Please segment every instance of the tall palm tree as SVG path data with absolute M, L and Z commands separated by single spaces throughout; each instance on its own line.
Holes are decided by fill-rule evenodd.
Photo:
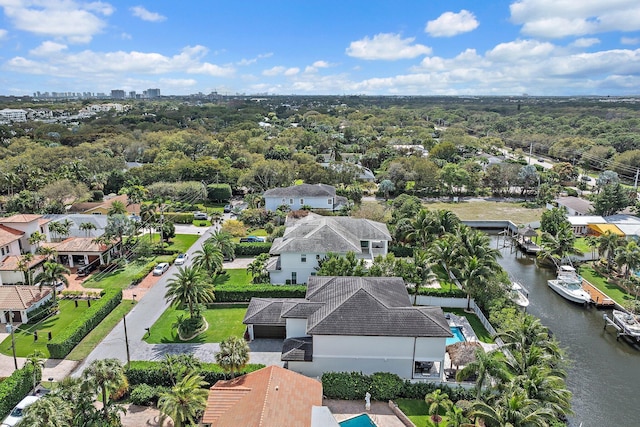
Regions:
M 443 279 L 449 282 L 451 291 L 453 284 L 453 280 L 452 275 L 456 260 L 458 259 L 459 253 L 458 243 L 455 235 L 451 234 L 448 234 L 439 239 L 436 240 L 429 246 L 428 251 L 431 261 L 439 263 L 444 271 L 445 275 Z
M 235 257 L 235 244 L 232 239 L 232 235 L 227 232 L 218 230 L 211 234 L 211 236 L 204 243 L 213 243 L 219 247 L 224 257 L 225 258 L 233 260 Z
M 166 354 L 162 363 L 161 369 L 164 374 L 169 377 L 174 386 L 189 373 L 198 371 L 202 363 L 192 354 L 183 353 L 178 355 Z
M 438 427 L 441 420 L 439 413 L 441 408 L 449 406 L 451 403 L 446 393 L 443 393 L 441 389 L 437 389 L 430 393 L 425 396 L 425 401 L 429 407 L 429 415 L 431 416 L 431 420 L 435 423 L 436 427 Z
M 63 236 L 64 230 L 64 226 L 61 222 L 53 221 L 48 224 L 49 232 L 55 236 L 55 239 L 59 239 L 62 234 Z
M 123 386 L 126 382 L 126 377 L 122 366 L 119 360 L 115 359 L 101 359 L 93 361 L 82 373 L 83 382 L 83 387 L 85 391 L 91 391 L 96 395 L 100 395 L 102 399 L 103 409 L 103 419 L 108 420 L 110 416 L 109 409 L 109 394 Z
M 624 267 L 624 278 L 629 279 L 631 271 L 637 270 L 640 265 L 640 247 L 636 241 L 629 240 L 625 246 L 621 246 L 615 249 L 615 261 L 620 268 Z
M 571 400 L 572 394 L 566 387 L 565 381 L 563 376 L 557 374 L 555 370 L 545 366 L 536 365 L 530 367 L 525 374 L 516 376 L 512 379 L 512 383 L 517 387 L 523 390 L 528 398 L 541 402 L 545 406 L 554 411 L 558 417 L 572 413 L 571 408 Z
M 114 200 L 108 210 L 107 214 L 110 215 L 125 215 L 127 212 L 125 203 L 119 200 Z
M 29 245 L 37 247 L 36 248 L 36 250 L 40 247 L 40 243 L 46 241 L 46 236 L 42 233 L 38 231 L 34 231 L 30 236 L 28 240 Z
M 494 351 L 487 353 L 481 348 L 475 351 L 476 360 L 466 365 L 456 373 L 456 381 L 460 382 L 475 374 L 476 376 L 476 397 L 479 401 L 482 395 L 482 390 L 486 380 L 492 378 L 504 380 L 507 378 L 507 374 L 506 367 L 504 363 L 504 355 L 499 351 Z
M 455 277 L 458 279 L 463 289 L 467 294 L 467 311 L 471 310 L 470 303 L 472 297 L 483 290 L 495 274 L 496 270 L 494 264 L 486 262 L 486 260 L 480 259 L 475 255 L 470 257 L 466 257 L 460 260 L 465 263 L 457 266 L 454 270 Z
M 175 306 L 186 305 L 188 306 L 191 318 L 194 318 L 195 312 L 195 308 L 198 304 L 212 302 L 215 298 L 213 284 L 208 281 L 204 280 L 201 270 L 199 268 L 187 266 L 183 268 L 179 268 L 178 273 L 175 277 L 167 283 L 167 291 L 165 295 L 165 299 Z
M 527 398 L 525 393 L 521 390 L 515 390 L 506 392 L 497 400 L 490 404 L 480 401 L 474 402 L 472 411 L 472 415 L 483 419 L 487 425 L 491 426 L 530 427 L 548 427 L 550 422 L 556 418 L 552 410 L 540 405 L 532 399 Z
M 575 247 L 575 242 L 576 238 L 569 223 L 560 223 L 557 233 L 551 234 L 546 232 L 542 234 L 542 239 L 541 243 L 542 249 L 538 255 L 539 258 L 548 259 L 554 262 L 556 267 L 570 259 L 570 255 L 582 255 L 581 251 Z
M 224 371 L 230 372 L 231 378 L 235 378 L 235 373 L 244 367 L 249 360 L 249 347 L 247 343 L 243 338 L 235 336 L 231 336 L 220 343 L 220 350 L 215 355 L 215 359 L 216 361 Z
M 63 239 L 68 237 L 70 233 L 70 230 L 73 224 L 73 222 L 68 219 L 59 222 L 60 226 L 59 227 L 60 231 L 60 235 Z
M 201 268 L 210 274 L 215 275 L 222 269 L 224 256 L 219 246 L 208 241 L 203 244 L 202 248 L 194 253 L 194 265 Z
M 201 376 L 195 373 L 191 373 L 178 382 L 170 391 L 162 393 L 158 402 L 158 406 L 161 412 L 172 419 L 175 427 L 185 427 L 189 425 L 196 424 L 200 413 L 205 409 L 208 395 L 208 390 L 204 388 L 208 385 Z
M 84 231 L 86 237 L 89 237 L 91 231 L 97 229 L 97 227 L 94 223 L 90 222 L 82 222 L 79 226 L 79 230 Z
M 37 400 L 25 409 L 24 416 L 19 425 L 23 427 L 40 427 L 44 426 L 51 427 L 67 427 L 72 425 L 73 412 L 71 407 L 68 402 L 55 395 L 47 396 Z
M 615 249 L 619 246 L 621 241 L 620 237 L 616 234 L 606 231 L 597 238 L 598 244 L 598 251 L 600 255 L 605 257 L 608 262 L 608 265 L 611 265 L 615 255 Z
M 40 290 L 44 284 L 52 287 L 54 305 L 56 301 L 56 288 L 58 283 L 63 283 L 67 288 L 69 284 L 67 276 L 70 274 L 70 270 L 63 265 L 56 262 L 44 262 L 44 268 L 42 272 L 36 276 L 35 280 L 40 283 Z
M 54 260 L 57 256 L 57 251 L 52 247 L 45 246 L 41 246 L 36 250 L 37 254 L 44 255 L 46 256 L 48 260 Z
M 38 381 L 42 374 L 42 370 L 44 367 L 44 360 L 45 354 L 39 350 L 35 350 L 30 354 L 27 357 L 25 364 L 25 366 L 29 366 L 33 367 L 33 388 L 35 389 L 37 385 Z
M 21 255 L 18 261 L 17 266 L 18 270 L 22 271 L 24 275 L 25 281 L 28 285 L 32 284 L 33 275 L 31 269 L 31 263 L 34 259 L 34 255 L 28 251 L 26 254 Z

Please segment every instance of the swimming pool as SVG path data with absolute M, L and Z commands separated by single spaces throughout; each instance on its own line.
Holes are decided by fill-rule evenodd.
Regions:
M 450 329 L 453 335 L 453 337 L 449 338 L 446 339 L 446 344 L 447 346 L 459 342 L 467 341 L 466 340 L 461 327 L 450 327 Z
M 343 421 L 338 424 L 342 427 L 376 427 L 376 425 L 370 418 L 367 414 L 362 414 Z

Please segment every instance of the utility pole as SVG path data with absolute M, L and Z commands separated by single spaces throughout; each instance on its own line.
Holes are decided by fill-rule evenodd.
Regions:
M 635 178 L 634 188 L 637 190 L 638 188 L 638 182 L 640 174 L 640 166 L 637 170 Z
M 15 339 L 14 335 L 13 318 L 13 312 L 11 311 L 7 311 L 8 319 L 8 323 L 6 327 L 7 329 L 11 334 L 12 346 L 12 350 L 14 362 L 14 366 L 16 370 L 18 369 L 17 358 L 16 359 Z
M 126 321 L 126 313 L 123 317 L 124 330 L 125 336 L 125 340 L 127 359 L 127 368 L 131 367 L 130 366 L 130 354 L 129 347 L 127 330 Z
M 530 145 L 529 158 L 529 163 L 528 161 L 529 166 L 531 164 L 532 150 L 533 146 L 533 142 L 531 142 Z

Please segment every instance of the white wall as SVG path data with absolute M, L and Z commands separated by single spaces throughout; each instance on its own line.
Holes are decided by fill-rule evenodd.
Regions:
M 303 197 L 302 199 L 303 203 L 300 203 L 302 198 L 298 197 L 294 198 L 290 197 L 269 197 L 265 198 L 265 209 L 268 211 L 275 211 L 279 206 L 284 205 L 288 206 L 292 210 L 299 210 L 303 205 L 307 205 L 313 208 L 326 209 L 333 209 L 333 197 L 329 196 L 324 196 L 322 197 Z M 328 202 L 331 198 L 331 203 Z
M 309 335 L 306 333 L 307 323 L 307 319 L 286 318 L 286 338 L 299 337 L 304 337 Z
M 306 253 L 306 263 L 301 262 L 301 253 L 284 253 L 280 255 L 280 262 L 281 270 L 270 271 L 270 282 L 276 284 L 284 284 L 286 281 L 291 279 L 291 272 L 297 272 L 297 284 L 307 283 L 310 276 L 318 270 L 314 269 L 318 266 L 317 257 L 318 254 Z M 319 254 L 321 259 L 326 254 Z

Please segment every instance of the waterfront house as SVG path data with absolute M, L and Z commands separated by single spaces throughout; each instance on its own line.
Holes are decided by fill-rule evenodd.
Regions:
M 313 377 L 329 372 L 355 371 L 370 374 L 377 372 L 390 372 L 405 378 L 442 380 L 445 356 L 446 338 L 452 336 L 448 322 L 440 307 L 413 306 L 402 277 L 324 277 L 316 276 L 309 279 L 305 299 L 252 298 L 244 319 L 250 339 L 269 338 L 285 338 L 281 358 L 291 370 Z

